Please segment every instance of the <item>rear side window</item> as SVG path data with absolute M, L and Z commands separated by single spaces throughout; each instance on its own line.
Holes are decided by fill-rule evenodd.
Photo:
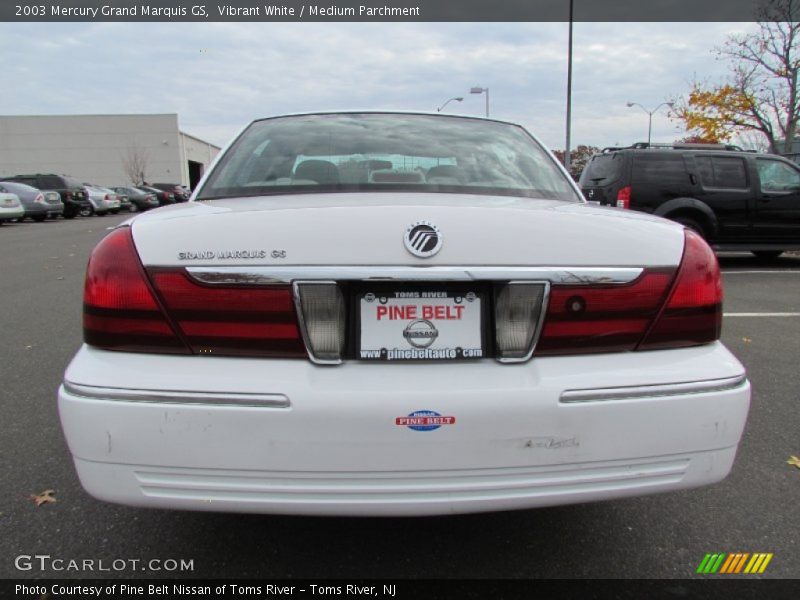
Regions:
M 621 177 L 624 163 L 624 155 L 617 153 L 611 153 L 607 154 L 598 154 L 593 157 L 582 172 L 579 182 L 581 186 L 606 185 L 613 182 Z
M 700 156 L 694 156 L 703 187 L 708 187 L 728 189 L 749 189 L 745 159 L 736 157 Z
M 631 181 L 633 185 L 656 184 L 660 186 L 668 185 L 686 185 L 689 181 L 682 155 L 678 153 L 664 154 L 657 154 L 637 153 L 634 157 Z
M 50 176 L 44 176 L 39 178 L 40 183 L 43 188 L 51 189 L 63 187 L 61 181 L 58 177 Z

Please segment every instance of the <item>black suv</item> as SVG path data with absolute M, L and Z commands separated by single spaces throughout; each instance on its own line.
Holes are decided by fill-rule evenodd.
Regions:
M 800 249 L 800 167 L 781 156 L 746 152 L 735 146 L 704 144 L 651 145 L 640 143 L 626 148 L 607 148 L 590 159 L 580 176 L 580 185 L 587 200 L 601 204 L 637 210 L 668 218 L 700 233 L 718 250 L 748 250 L 761 257 L 775 257 L 789 249 Z
M 16 175 L 2 178 L 3 180 L 22 183 L 36 188 L 40 190 L 58 191 L 64 204 L 63 218 L 71 219 L 86 210 L 90 215 L 93 207 L 87 198 L 81 182 L 69 176 L 49 174 L 34 174 L 32 175 Z

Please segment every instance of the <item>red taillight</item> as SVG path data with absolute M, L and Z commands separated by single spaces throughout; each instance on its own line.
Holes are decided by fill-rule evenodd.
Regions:
M 677 277 L 668 301 L 662 312 L 642 343 L 639 349 L 652 349 L 691 346 L 711 342 L 718 339 L 721 333 L 723 293 L 719 266 L 714 252 L 698 234 L 688 229 L 685 232 L 685 242 L 684 253 Z
M 108 201 L 112 199 L 110 194 L 105 194 L 104 199 L 104 200 Z
M 650 326 L 664 302 L 674 276 L 674 268 L 647 270 L 631 284 L 623 285 L 552 285 L 544 327 L 536 351 L 537 355 L 624 351 L 634 350 Z
M 291 289 L 287 286 L 247 287 L 230 287 L 202 285 L 191 279 L 183 269 L 151 269 L 152 284 L 138 258 L 130 228 L 126 227 L 113 231 L 92 252 L 87 271 L 84 296 L 84 338 L 87 344 L 113 350 L 165 353 L 190 353 L 240 356 L 307 357 L 298 328 Z
M 88 264 L 84 290 L 84 339 L 87 344 L 113 350 L 172 353 L 189 353 L 188 349 L 179 339 L 161 310 L 141 265 L 133 241 L 130 228 L 126 227 L 113 231 L 101 241 L 92 253 Z
M 617 195 L 616 202 L 616 206 L 622 208 L 630 209 L 631 191 L 631 186 L 625 186 L 619 190 Z
M 44 194 L 38 193 L 40 194 L 37 194 L 34 200 L 35 203 L 41 203 L 41 204 L 45 203 L 45 199 L 43 195 Z
M 216 285 L 205 285 L 195 282 L 182 270 L 150 269 L 150 275 L 158 292 L 162 297 L 168 313 L 174 320 L 194 353 L 201 354 L 284 357 L 307 357 L 297 324 L 291 288 L 287 286 L 241 287 L 224 287 Z
M 570 354 L 675 348 L 704 344 L 718 339 L 721 331 L 722 309 L 722 291 L 720 271 L 714 253 L 701 237 L 686 229 L 683 257 L 679 268 L 647 269 L 636 281 L 626 285 L 552 285 L 544 326 L 535 355 Z

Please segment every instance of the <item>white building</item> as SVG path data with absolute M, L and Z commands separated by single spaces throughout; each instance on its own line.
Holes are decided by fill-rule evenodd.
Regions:
M 88 115 L 0 116 L 0 176 L 37 173 L 50 173 L 70 175 L 84 182 L 107 186 L 123 185 L 132 183 L 128 173 L 136 162 L 143 166 L 144 178 L 149 183 L 176 183 L 194 187 L 221 148 L 180 131 L 177 114 L 139 114 L 135 115 Z

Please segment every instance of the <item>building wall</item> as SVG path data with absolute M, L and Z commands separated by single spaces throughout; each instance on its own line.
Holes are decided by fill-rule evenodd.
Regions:
M 189 184 L 183 136 L 179 131 L 177 114 L 153 114 L 149 115 L 82 115 L 60 116 L 0 116 L 0 176 L 27 173 L 54 173 L 71 175 L 82 181 L 107 186 L 129 184 L 130 180 L 126 174 L 125 165 L 130 153 L 137 153 L 147 159 L 146 178 L 148 182 L 170 182 Z M 204 154 L 193 145 L 205 150 L 205 158 L 199 161 L 207 167 L 210 161 L 208 156 L 217 154 L 218 148 L 192 137 L 192 156 Z

